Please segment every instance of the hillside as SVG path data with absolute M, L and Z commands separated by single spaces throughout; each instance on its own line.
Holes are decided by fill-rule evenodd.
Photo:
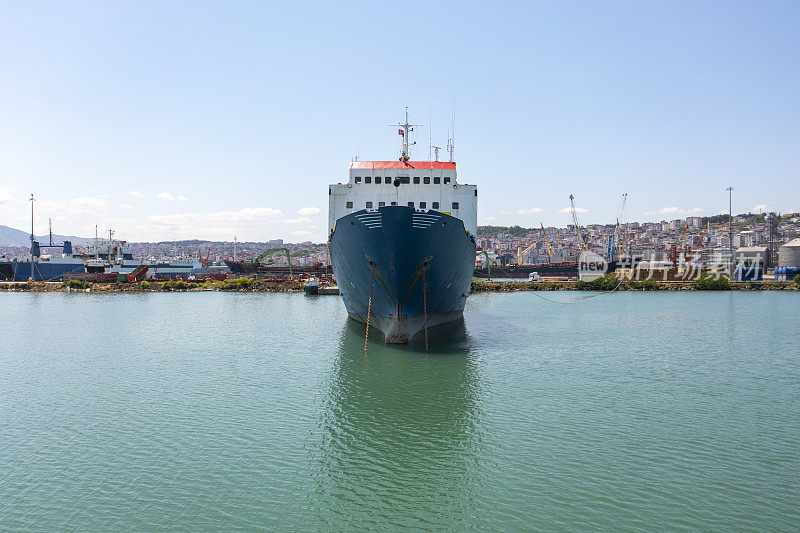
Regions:
M 0 247 L 6 247 L 17 246 L 28 247 L 30 244 L 30 238 L 29 233 L 9 227 L 4 225 L 0 225 Z M 69 240 L 74 244 L 87 244 L 93 241 L 93 239 L 70 236 L 59 235 L 53 234 L 53 243 L 60 244 L 65 240 Z M 49 243 L 49 235 L 37 236 L 37 240 L 43 244 Z

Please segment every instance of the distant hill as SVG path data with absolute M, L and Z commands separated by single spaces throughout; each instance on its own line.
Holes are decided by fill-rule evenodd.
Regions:
M 30 243 L 29 234 L 19 230 L 2 225 L 0 225 L 0 246 L 28 246 Z
M 28 247 L 30 243 L 29 233 L 9 227 L 4 225 L 0 225 L 0 246 L 6 247 L 11 246 L 17 246 Z M 60 244 L 65 240 L 69 240 L 74 244 L 90 244 L 94 239 L 71 236 L 58 235 L 54 234 L 53 239 L 54 244 Z M 49 235 L 37 236 L 37 240 L 42 244 L 49 244 Z

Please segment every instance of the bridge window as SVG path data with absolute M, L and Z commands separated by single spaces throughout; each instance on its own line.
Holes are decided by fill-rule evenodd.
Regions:
M 414 202 L 412 201 L 410 202 L 408 202 L 408 207 L 414 207 Z
M 452 209 L 455 210 L 459 209 L 459 203 L 457 202 L 453 202 L 452 205 Z
M 392 206 L 396 206 L 397 204 L 397 202 L 393 201 L 391 203 Z
M 423 182 L 425 184 L 430 184 L 430 177 L 426 177 L 428 176 L 424 177 Z
M 371 178 L 370 176 L 366 176 L 364 179 L 365 184 L 370 184 L 371 182 Z
M 450 177 L 444 177 L 444 184 L 448 184 L 450 183 L 451 179 Z
M 438 210 L 439 208 L 439 202 L 432 202 L 432 209 L 434 209 Z
M 410 182 L 410 177 L 406 176 L 402 176 L 404 177 L 399 177 L 399 180 L 401 184 L 409 184 Z
M 419 206 L 421 209 L 425 209 L 426 207 L 426 202 L 420 202 Z
M 391 177 L 388 177 L 388 176 L 384 178 L 384 183 L 387 184 L 391 184 Z
M 367 202 L 366 203 L 366 208 L 369 209 L 373 207 L 373 202 L 369 201 Z
M 434 184 L 440 184 L 440 177 L 434 177 Z
M 415 184 L 419 184 L 420 182 L 420 177 L 418 176 L 414 176 L 413 179 L 413 183 Z
M 380 203 L 379 201 L 379 207 L 384 207 L 386 205 L 385 202 L 381 201 Z
M 346 201 L 346 208 L 351 209 L 349 208 L 353 208 L 353 203 L 352 201 L 348 201 L 347 203 Z
M 356 176 L 355 179 L 355 183 L 359 183 L 361 182 L 361 178 L 360 176 Z

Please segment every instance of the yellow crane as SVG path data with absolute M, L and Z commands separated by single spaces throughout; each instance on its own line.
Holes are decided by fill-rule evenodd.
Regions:
M 547 235 L 544 227 L 542 223 L 540 222 L 541 229 L 541 233 L 547 249 L 551 262 L 553 261 L 553 257 L 555 256 L 555 252 L 553 247 Z
M 537 242 L 535 242 L 525 248 L 524 250 L 520 247 L 517 248 L 517 264 L 519 265 L 523 264 L 523 256 L 529 252 L 529 251 L 535 247 L 536 243 Z
M 570 201 L 570 206 L 572 218 L 573 219 L 574 229 L 581 252 L 586 252 L 588 248 L 586 244 L 580 231 L 580 225 L 579 225 L 577 213 L 574 202 L 574 197 L 571 193 L 569 197 Z
M 617 259 L 621 259 L 624 253 L 624 244 L 622 241 L 622 234 L 620 226 L 620 221 L 624 219 L 626 201 L 627 199 L 627 193 L 623 193 L 621 199 L 618 211 L 616 223 L 615 231 L 614 235 L 615 243 L 618 249 L 618 254 Z

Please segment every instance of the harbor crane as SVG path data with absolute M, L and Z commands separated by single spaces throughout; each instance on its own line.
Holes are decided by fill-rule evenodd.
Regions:
M 581 252 L 587 252 L 587 246 L 580 231 L 580 227 L 577 214 L 576 208 L 574 202 L 574 197 L 571 193 L 569 197 L 570 201 L 570 205 L 571 213 L 573 221 L 574 229 L 578 242 Z
M 199 247 L 198 247 L 196 252 L 196 256 L 203 267 L 207 267 L 209 263 L 210 254 L 211 248 L 208 249 L 205 258 L 203 256 L 201 251 Z
M 260 264 L 261 262 L 266 256 L 276 252 L 284 251 L 285 252 L 289 269 L 289 275 L 292 276 L 292 268 L 290 256 L 290 251 L 286 248 L 273 248 L 265 251 L 255 258 L 254 261 L 255 264 Z
M 553 257 L 555 256 L 555 252 L 553 247 L 547 235 L 544 227 L 542 223 L 540 222 L 541 229 L 541 233 L 547 249 L 549 257 L 551 262 L 553 262 Z
M 525 254 L 526 254 L 536 246 L 536 241 L 525 248 L 524 250 L 520 247 L 517 248 L 517 264 L 519 265 L 523 264 L 523 259 Z
M 624 244 L 622 241 L 621 220 L 624 224 L 624 214 L 627 198 L 627 193 L 623 193 L 620 202 L 617 215 L 615 230 L 613 238 L 613 242 L 617 249 L 617 259 L 621 259 L 624 253 Z M 612 260 L 612 256 L 607 259 Z M 610 247 L 612 251 L 613 254 L 613 247 Z

